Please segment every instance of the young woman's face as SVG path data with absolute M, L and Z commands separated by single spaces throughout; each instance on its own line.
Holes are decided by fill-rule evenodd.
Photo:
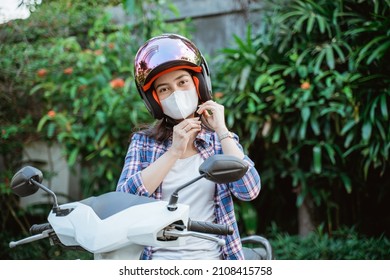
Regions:
M 154 86 L 160 100 L 163 100 L 170 96 L 172 93 L 178 90 L 182 91 L 191 89 L 195 87 L 195 85 L 191 76 L 187 71 L 183 70 L 177 70 L 168 73 L 156 79 Z

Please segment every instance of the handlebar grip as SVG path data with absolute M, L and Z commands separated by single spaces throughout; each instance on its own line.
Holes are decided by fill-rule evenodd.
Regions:
M 39 234 L 46 230 L 51 229 L 52 229 L 52 227 L 49 223 L 45 223 L 43 224 L 35 224 L 31 226 L 30 230 L 30 234 L 35 235 L 35 234 Z
M 198 232 L 211 234 L 226 235 L 230 235 L 233 233 L 233 229 L 230 226 L 226 225 L 216 224 L 208 222 L 197 221 L 189 220 L 188 225 L 188 230 L 190 231 L 194 231 Z

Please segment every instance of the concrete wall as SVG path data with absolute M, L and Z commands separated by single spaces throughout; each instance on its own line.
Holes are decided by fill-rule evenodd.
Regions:
M 193 40 L 205 55 L 215 55 L 219 49 L 233 45 L 233 34 L 244 39 L 248 24 L 255 26 L 259 26 L 261 19 L 261 11 L 263 8 L 261 1 L 239 0 L 173 0 L 174 5 L 179 9 L 180 17 L 173 17 L 168 21 L 171 22 L 190 18 L 194 26 Z
M 74 200 L 79 198 L 79 175 L 71 171 L 68 166 L 66 160 L 62 154 L 61 147 L 56 144 L 49 146 L 43 142 L 34 142 L 24 146 L 23 159 L 24 166 L 29 165 L 33 166 L 43 172 L 44 176 L 43 184 L 56 193 L 60 204 L 63 203 L 68 202 L 70 198 Z M 52 203 L 53 201 L 51 197 L 45 192 L 39 189 L 38 192 L 32 196 L 21 198 L 20 204 L 23 207 L 33 204 L 42 203 Z
M 174 16 L 171 11 L 167 11 L 167 22 L 172 24 L 185 19 L 191 19 L 191 26 L 194 30 L 192 34 L 192 39 L 196 45 L 200 48 L 203 54 L 211 56 L 216 55 L 219 49 L 234 45 L 233 36 L 234 34 L 244 39 L 248 24 L 251 24 L 255 29 L 260 25 L 261 19 L 261 12 L 264 8 L 261 0 L 254 1 L 248 0 L 171 0 L 179 12 L 179 16 Z M 108 10 L 111 14 L 115 23 L 122 23 L 136 21 L 125 14 L 121 6 L 109 8 Z

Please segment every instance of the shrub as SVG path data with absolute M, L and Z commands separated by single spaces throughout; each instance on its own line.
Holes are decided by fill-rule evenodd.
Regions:
M 83 197 L 115 190 L 116 181 L 119 177 L 131 132 L 144 122 L 150 122 L 151 118 L 134 87 L 133 76 L 133 58 L 138 47 L 150 36 L 165 32 L 177 32 L 186 35 L 185 23 L 166 24 L 160 11 L 162 3 L 150 0 L 147 4 L 156 3 L 150 10 L 150 16 L 157 16 L 156 20 L 147 22 L 144 14 L 132 14 L 132 17 L 145 20 L 122 25 L 115 25 L 106 11 L 106 5 L 119 2 L 106 0 L 97 4 L 93 1 L 44 1 L 27 20 L 11 22 L 0 26 L 0 36 L 2 40 L 0 47 L 0 89 L 2 93 L 0 97 L 0 157 L 2 169 L 0 175 L 0 201 L 3 209 L 1 231 L 16 237 L 21 232 L 25 237 L 33 219 L 39 223 L 44 221 L 46 217 L 38 217 L 33 213 L 18 207 L 18 201 L 14 195 L 10 195 L 9 184 L 14 173 L 21 166 L 23 146 L 32 141 L 42 140 L 49 144 L 60 143 L 70 168 L 74 168 L 76 163 L 80 164 L 82 178 L 80 183 Z M 20 259 L 25 256 L 15 254 L 12 258 Z M 45 258 L 49 256 L 43 255 L 35 258 Z M 56 251 L 52 254 L 63 254 Z
M 389 150 L 390 146 L 389 107 L 390 94 L 389 57 L 390 39 L 388 31 L 390 27 L 388 1 L 296 1 L 266 1 L 267 11 L 259 28 L 254 30 L 249 26 L 246 38 L 235 37 L 236 46 L 223 50 L 219 61 L 216 87 L 226 108 L 228 125 L 239 133 L 245 146 L 253 157 L 262 176 L 263 188 L 263 201 L 271 200 L 264 209 L 268 214 L 270 209 L 280 219 L 293 220 L 287 216 L 286 200 L 296 195 L 295 205 L 299 207 L 310 205 L 313 222 L 326 220 L 329 232 L 341 224 L 363 224 L 361 217 L 374 216 L 370 220 L 377 219 L 377 213 L 389 211 L 386 201 L 389 197 Z M 376 234 L 383 232 L 389 225 L 388 220 L 382 220 L 386 225 L 378 221 Z M 373 212 L 367 212 L 367 207 L 362 207 L 369 201 L 377 207 Z M 275 193 L 267 195 L 265 189 L 273 189 Z
M 307 237 L 303 238 L 296 235 L 292 235 L 285 233 L 281 233 L 275 227 L 270 234 L 271 238 L 270 241 L 274 251 L 275 259 L 284 260 L 386 260 L 390 259 L 390 240 L 383 236 L 371 238 L 357 233 L 354 228 L 342 228 L 333 232 L 332 237 L 328 233 L 324 233 L 320 226 L 315 232 L 310 233 Z

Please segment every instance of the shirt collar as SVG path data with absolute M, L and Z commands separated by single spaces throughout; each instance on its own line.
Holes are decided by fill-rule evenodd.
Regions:
M 212 146 L 213 136 L 214 132 L 210 130 L 206 129 L 202 127 L 200 131 L 197 135 L 195 139 L 195 141 L 199 141 L 204 143 L 208 146 Z M 165 144 L 169 146 L 172 144 L 172 136 L 165 140 Z
M 196 137 L 195 141 L 199 140 L 204 142 L 208 145 L 211 145 L 212 143 L 212 136 L 214 132 L 211 131 L 204 128 L 203 127 Z

